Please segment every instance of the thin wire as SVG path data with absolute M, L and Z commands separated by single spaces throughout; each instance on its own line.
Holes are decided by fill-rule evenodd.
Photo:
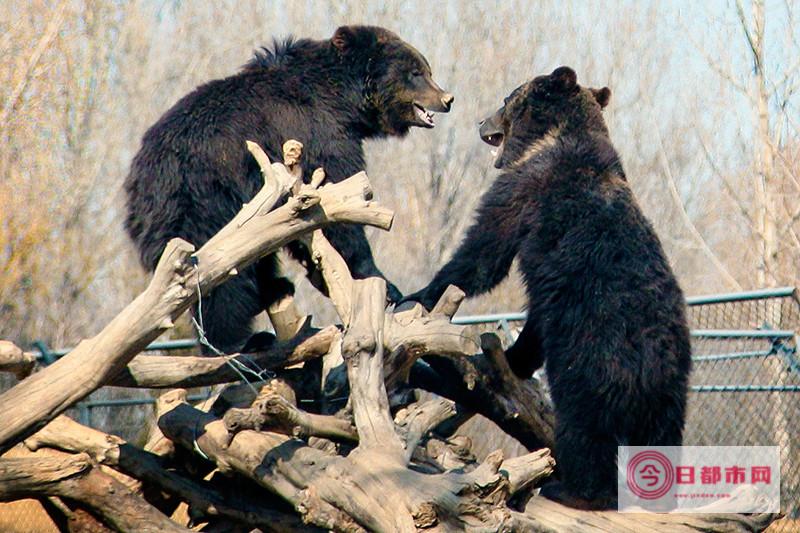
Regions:
M 207 347 L 212 353 L 225 359 L 226 362 L 251 389 L 257 396 L 259 392 L 244 373 L 249 373 L 260 381 L 274 377 L 274 373 L 268 370 L 260 368 L 255 362 L 249 359 L 245 358 L 255 369 L 249 367 L 241 361 L 234 357 L 224 353 L 217 348 L 207 339 L 203 321 L 202 300 L 202 295 L 198 265 L 194 264 L 196 279 L 197 299 L 198 303 L 197 308 L 197 320 L 194 316 L 191 319 L 198 335 L 198 342 L 203 346 Z

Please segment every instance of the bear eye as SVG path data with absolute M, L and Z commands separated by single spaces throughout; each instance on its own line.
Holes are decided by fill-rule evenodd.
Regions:
M 422 75 L 422 71 L 418 69 L 416 69 L 412 71 L 411 74 L 413 77 L 421 77 Z

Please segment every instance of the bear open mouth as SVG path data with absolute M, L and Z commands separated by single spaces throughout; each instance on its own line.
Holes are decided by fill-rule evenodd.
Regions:
M 481 135 L 481 139 L 486 143 L 497 148 L 491 150 L 491 153 L 494 158 L 495 167 L 499 167 L 498 165 L 503 153 L 504 143 L 504 134 L 500 132 L 493 132 Z
M 418 120 L 418 125 L 427 128 L 432 128 L 435 126 L 434 119 L 434 113 L 428 110 L 420 104 L 413 102 L 413 105 L 416 117 Z

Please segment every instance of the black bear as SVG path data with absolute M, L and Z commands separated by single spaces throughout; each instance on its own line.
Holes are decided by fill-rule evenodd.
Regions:
M 202 85 L 176 103 L 145 134 L 124 186 L 127 196 L 126 229 L 138 249 L 144 267 L 153 270 L 169 238 L 180 237 L 199 247 L 223 227 L 264 184 L 256 162 L 246 149 L 246 139 L 259 143 L 274 162 L 282 160 L 282 143 L 291 138 L 304 143 L 303 165 L 307 179 L 315 168 L 324 167 L 328 181 L 340 181 L 364 169 L 363 139 L 405 135 L 411 127 L 433 128 L 433 112 L 447 112 L 454 98 L 433 81 L 429 64 L 417 50 L 386 29 L 367 26 L 340 26 L 330 40 L 291 39 L 275 44 L 272 50 L 262 49 L 238 74 Z M 276 257 L 270 255 L 203 297 L 202 305 L 207 337 L 218 348 L 227 352 L 238 350 L 251 335 L 251 319 L 278 299 L 293 292 L 293 284 L 279 275 Z M 361 225 L 339 225 L 325 229 L 325 234 L 347 262 L 355 278 L 381 276 Z M 303 263 L 313 280 L 313 263 L 303 246 L 296 243 L 289 247 L 292 255 Z M 390 283 L 388 296 L 395 301 L 402 295 Z
M 544 363 L 556 412 L 556 457 L 562 483 L 549 487 L 549 495 L 579 508 L 604 508 L 616 505 L 616 457 L 618 445 L 681 445 L 690 364 L 690 341 L 682 294 L 655 232 L 636 204 L 601 113 L 611 97 L 609 89 L 591 89 L 578 86 L 574 70 L 564 66 L 515 89 L 496 113 L 481 123 L 480 138 L 496 148 L 495 166 L 503 171 L 481 201 L 476 219 L 456 253 L 425 289 L 407 297 L 431 309 L 448 284 L 457 285 L 471 297 L 494 288 L 507 274 L 516 256 L 527 291 L 529 316 L 515 344 L 506 353 L 514 373 L 524 379 Z

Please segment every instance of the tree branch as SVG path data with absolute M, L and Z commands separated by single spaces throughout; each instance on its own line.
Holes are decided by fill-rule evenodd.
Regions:
M 740 284 L 736 280 L 728 271 L 716 255 L 710 248 L 708 244 L 690 218 L 680 197 L 671 171 L 669 165 L 661 136 L 656 124 L 654 126 L 659 145 L 659 160 L 663 168 L 666 179 L 668 190 L 684 224 L 707 257 L 730 286 L 736 290 L 743 290 Z
M 35 366 L 36 360 L 33 354 L 24 352 L 10 341 L 0 340 L 0 372 L 8 372 L 13 373 L 18 380 L 22 380 L 30 374 Z
M 242 430 L 253 429 L 259 431 L 273 431 L 301 438 L 316 437 L 341 441 L 358 442 L 358 434 L 350 422 L 344 419 L 330 416 L 309 413 L 298 408 L 294 393 L 290 387 L 279 380 L 272 380 L 264 386 L 249 408 L 230 408 L 222 418 L 230 437 Z

